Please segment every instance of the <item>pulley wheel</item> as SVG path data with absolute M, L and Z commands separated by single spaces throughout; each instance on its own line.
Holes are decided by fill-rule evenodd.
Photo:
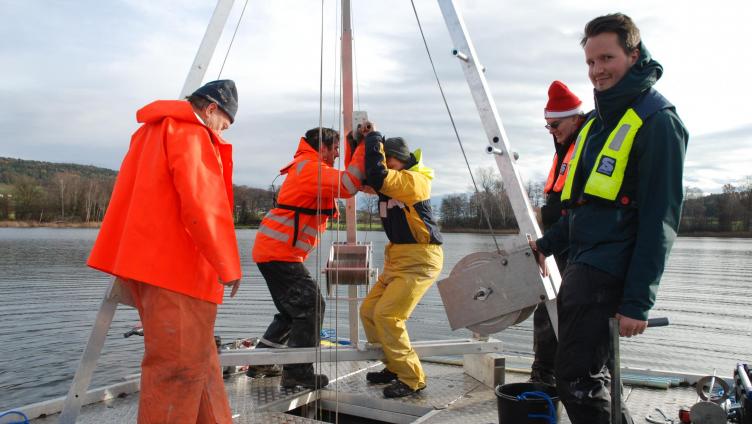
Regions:
M 533 313 L 537 305 L 535 305 L 516 311 L 476 324 L 465 327 L 478 334 L 487 335 L 497 333 L 511 326 L 524 321 Z
M 696 384 L 696 391 L 699 397 L 704 401 L 708 401 L 719 404 L 724 402 L 728 399 L 730 391 L 730 386 L 725 380 L 719 377 L 706 376 L 699 379 Z M 713 387 L 710 387 L 711 381 L 715 378 L 713 385 L 714 387 L 719 386 L 722 388 L 723 392 L 721 396 L 713 396 Z

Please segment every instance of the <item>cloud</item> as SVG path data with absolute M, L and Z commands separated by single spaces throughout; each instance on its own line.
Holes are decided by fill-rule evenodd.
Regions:
M 458 0 L 513 150 L 520 154 L 518 164 L 525 180 L 540 181 L 548 171 L 552 154 L 551 138 L 543 128 L 542 110 L 551 80 L 562 80 L 592 108 L 592 93 L 578 42 L 585 22 L 592 17 L 618 9 L 632 16 L 640 27 L 646 44 L 666 70 L 657 88 L 675 104 L 691 135 L 684 182 L 714 192 L 724 183 L 747 175 L 752 121 L 738 99 L 752 98 L 750 85 L 736 82 L 752 71 L 751 58 L 742 54 L 744 38 L 738 35 L 752 6 L 740 0 L 721 9 L 710 3 L 683 8 L 648 0 L 616 1 L 607 9 L 578 2 L 553 1 L 539 4 Z M 136 124 L 135 111 L 155 98 L 175 98 L 182 86 L 215 5 L 198 0 L 184 2 L 127 0 L 118 2 L 12 3 L 4 5 L 5 24 L 0 30 L 0 54 L 4 59 L 0 93 L 5 100 L 0 107 L 0 155 L 39 160 L 77 162 L 117 168 Z M 240 91 L 240 108 L 236 123 L 225 135 L 235 146 L 235 181 L 239 184 L 266 187 L 292 155 L 301 135 L 319 122 L 319 87 L 323 86 L 323 125 L 339 127 L 338 1 L 325 1 L 324 52 L 320 55 L 321 2 L 290 0 L 282 2 L 250 2 L 221 75 L 236 80 Z M 386 134 L 405 136 L 412 147 L 423 148 L 427 165 L 436 168 L 435 195 L 466 191 L 471 180 L 436 84 L 409 2 L 393 0 L 381 2 L 353 2 L 356 74 L 356 108 L 364 109 Z M 471 168 L 495 166 L 493 158 L 484 152 L 488 141 L 457 59 L 450 54 L 453 46 L 435 1 L 415 1 L 423 28 Z M 237 1 L 207 72 L 206 80 L 217 78 L 243 3 Z
M 723 185 L 728 183 L 737 184 L 752 174 L 749 164 L 752 157 L 752 124 L 746 124 L 732 129 L 693 136 L 691 134 L 686 156 L 684 180 L 686 185 L 700 188 L 707 192 L 720 192 Z

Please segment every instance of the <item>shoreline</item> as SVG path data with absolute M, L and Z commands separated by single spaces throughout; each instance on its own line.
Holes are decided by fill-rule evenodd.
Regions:
M 4 221 L 0 221 L 0 228 L 44 228 L 42 227 L 51 228 L 98 228 L 101 226 L 101 222 L 49 222 L 27 221 L 10 221 L 6 220 Z
M 6 221 L 0 221 L 0 228 L 61 228 L 99 228 L 102 222 L 50 222 L 24 221 Z M 677 237 L 694 237 L 703 238 L 707 237 L 720 238 L 752 238 L 752 232 L 706 232 L 679 233 Z M 485 229 L 441 229 L 441 233 L 476 234 L 490 234 L 489 230 Z M 512 235 L 518 233 L 517 229 L 494 229 L 494 235 Z M 377 227 L 372 229 L 363 228 L 361 223 L 357 231 L 383 231 L 381 227 Z M 235 229 L 257 229 L 259 226 L 245 225 L 237 225 Z

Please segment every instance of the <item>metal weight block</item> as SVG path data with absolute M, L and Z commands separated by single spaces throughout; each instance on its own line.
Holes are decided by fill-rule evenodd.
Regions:
M 540 301 L 548 299 L 543 285 L 537 265 L 526 242 L 508 251 L 471 253 L 457 263 L 447 278 L 438 282 L 438 287 L 452 330 L 465 327 L 477 333 L 486 335 L 495 333 L 527 319 Z

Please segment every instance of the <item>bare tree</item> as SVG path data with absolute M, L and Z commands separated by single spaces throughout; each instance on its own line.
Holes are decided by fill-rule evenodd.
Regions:
M 93 179 L 88 181 L 88 186 L 85 199 L 85 204 L 84 211 L 85 217 L 84 222 L 90 222 L 92 214 L 94 202 L 94 183 Z
M 539 208 L 543 205 L 544 201 L 544 195 L 543 191 L 545 183 L 542 181 L 537 182 L 528 182 L 526 185 L 526 191 L 529 199 L 533 208 Z
M 736 187 L 729 183 L 728 183 L 723 186 L 723 192 L 719 201 L 718 219 L 719 223 L 719 231 L 729 232 L 734 230 L 734 221 L 736 216 L 736 212 L 738 208 L 739 198 Z
M 680 228 L 682 232 L 705 231 L 707 227 L 706 209 L 703 197 L 704 194 L 700 188 L 686 186 L 685 189 L 684 199 L 685 199 L 682 211 L 682 216 L 680 224 Z
M 442 227 L 447 228 L 460 228 L 468 226 L 468 218 L 467 214 L 468 210 L 468 200 L 467 195 L 463 194 L 457 195 L 448 195 L 443 198 L 440 208 L 441 220 Z
M 15 207 L 15 219 L 19 220 L 32 219 L 36 219 L 36 216 L 42 214 L 42 204 L 44 197 L 44 192 L 35 180 L 30 177 L 23 176 L 17 178 L 14 183 L 12 195 Z
M 739 191 L 740 197 L 742 228 L 745 232 L 749 232 L 752 224 L 752 175 L 746 177 L 744 182 L 741 186 Z
M 375 217 L 379 217 L 379 195 L 366 195 L 365 198 L 365 209 L 368 214 L 367 219 L 369 228 L 370 228 Z
M 55 174 L 53 180 L 59 199 L 60 219 L 66 220 L 66 210 L 70 219 L 79 212 L 79 201 L 81 197 L 82 186 L 81 181 L 82 179 L 80 175 L 72 172 L 60 172 Z

